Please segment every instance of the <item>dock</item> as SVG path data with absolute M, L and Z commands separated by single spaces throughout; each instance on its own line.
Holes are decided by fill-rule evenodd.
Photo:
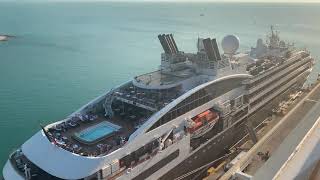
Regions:
M 320 179 L 320 145 L 318 145 L 320 141 L 320 83 L 318 82 L 311 87 L 309 92 L 305 92 L 300 99 L 293 95 L 293 102 L 288 103 L 283 113 L 277 113 L 265 121 L 267 125 L 257 132 L 258 142 L 255 144 L 250 140 L 241 144 L 240 149 L 249 149 L 226 173 L 221 167 L 218 174 L 219 170 L 215 169 L 215 174 L 208 171 L 209 175 L 204 179 L 209 180 L 219 179 L 226 180 L 233 179 L 246 180 L 257 179 L 261 180 L 278 179 Z M 280 108 L 283 108 L 283 103 Z

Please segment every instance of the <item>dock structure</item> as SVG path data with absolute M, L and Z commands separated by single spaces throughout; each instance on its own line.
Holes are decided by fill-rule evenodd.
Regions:
M 218 179 L 226 180 L 234 178 L 237 179 L 257 179 L 262 180 L 277 179 L 320 179 L 320 133 L 320 83 L 314 86 L 310 92 L 302 99 L 270 130 L 235 164 Z M 214 175 L 206 177 L 208 179 L 217 179 Z M 268 158 L 261 158 L 263 154 L 268 154 Z
M 319 165 L 320 155 L 320 117 L 318 117 L 315 124 L 312 127 L 306 134 L 304 137 L 295 148 L 288 158 L 274 176 L 273 179 L 277 180 L 286 179 L 308 179 L 313 180 L 320 179 L 320 169 Z M 291 144 L 295 143 L 293 139 L 294 137 L 292 132 L 292 136 L 287 138 L 288 143 L 292 142 Z M 261 168 L 261 171 L 265 171 L 266 174 L 270 167 L 266 166 L 266 168 Z M 261 177 L 264 174 L 257 172 L 256 179 Z M 280 149 L 279 147 L 279 155 L 284 150 L 285 146 Z M 271 164 L 276 157 L 275 155 L 270 161 Z M 311 117 L 309 124 L 314 120 Z M 318 104 L 317 109 L 320 108 Z M 287 150 L 293 150 L 291 148 Z

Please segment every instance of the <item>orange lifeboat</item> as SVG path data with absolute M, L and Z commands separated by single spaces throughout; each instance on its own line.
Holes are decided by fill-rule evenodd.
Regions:
M 192 126 L 190 126 L 187 128 L 190 133 L 191 133 L 193 138 L 199 137 L 206 133 L 207 132 L 212 129 L 216 122 L 218 121 L 219 117 L 217 112 L 214 112 L 210 110 L 207 110 L 203 112 L 191 119 L 193 123 L 192 122 Z

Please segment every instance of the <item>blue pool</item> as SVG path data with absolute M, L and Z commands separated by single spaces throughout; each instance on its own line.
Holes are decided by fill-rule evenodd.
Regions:
M 104 138 L 112 136 L 115 132 L 119 130 L 121 127 L 110 123 L 108 122 L 103 122 L 88 128 L 78 133 L 75 133 L 76 138 L 83 142 L 88 143 L 94 143 Z

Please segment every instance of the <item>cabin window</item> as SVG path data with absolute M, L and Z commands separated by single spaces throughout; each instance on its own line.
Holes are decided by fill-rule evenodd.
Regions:
M 183 111 L 183 108 L 180 107 L 177 111 L 177 115 L 179 116 L 185 113 Z
M 132 154 L 128 155 L 124 157 L 120 160 L 120 167 L 125 167 L 123 166 L 128 167 L 130 166 L 133 159 L 131 155 Z
M 177 114 L 177 110 L 173 110 L 172 112 L 172 116 L 171 119 L 175 119 L 177 116 L 178 118 Z
M 138 160 L 143 156 L 147 154 L 151 155 L 152 152 L 159 147 L 159 143 L 158 139 L 155 139 L 144 146 L 133 152 L 127 155 L 120 159 L 120 167 L 126 167 L 126 168 L 130 167 L 136 163 L 140 161 Z
M 203 104 L 205 104 L 200 102 L 202 102 L 201 99 L 197 99 L 196 102 L 196 107 L 198 107 L 202 105 Z
M 143 147 L 139 148 L 136 152 L 135 150 L 136 154 L 138 160 L 139 158 L 140 157 L 146 154 L 147 151 L 146 151 L 145 147 Z
M 162 123 L 163 124 L 167 123 L 170 119 L 171 117 L 171 113 L 170 112 L 165 115 L 164 116 Z

